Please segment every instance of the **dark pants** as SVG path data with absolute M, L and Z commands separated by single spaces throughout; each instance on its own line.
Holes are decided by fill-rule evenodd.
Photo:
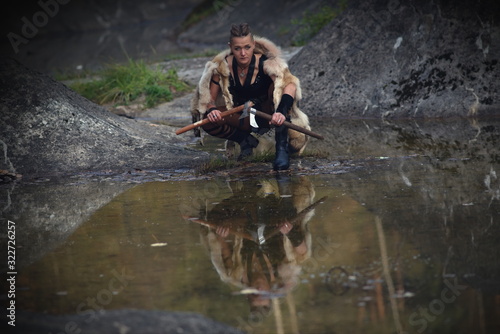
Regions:
M 216 137 L 231 140 L 239 143 L 249 135 L 252 130 L 250 124 L 250 117 L 240 118 L 242 111 L 225 117 L 219 123 L 207 123 L 201 127 L 209 134 Z M 271 115 L 274 113 L 274 108 L 272 98 L 273 87 L 271 84 L 267 100 L 254 107 L 256 109 Z M 262 128 L 270 128 L 269 121 L 259 117 L 256 117 L 257 124 Z M 225 111 L 226 107 L 217 107 L 221 111 Z M 207 118 L 208 113 L 204 113 L 203 118 Z

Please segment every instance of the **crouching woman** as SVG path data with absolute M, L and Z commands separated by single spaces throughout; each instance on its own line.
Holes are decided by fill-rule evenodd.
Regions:
M 285 119 L 305 128 L 310 129 L 308 117 L 298 108 L 297 103 L 301 96 L 301 91 L 299 79 L 291 74 L 286 62 L 280 57 L 281 51 L 277 46 L 267 39 L 253 36 L 247 23 L 231 26 L 229 44 L 229 49 L 220 53 L 207 63 L 192 102 L 193 121 L 199 120 L 201 115 L 211 121 L 203 126 L 204 131 L 213 136 L 236 142 L 240 145 L 240 154 L 237 160 L 243 160 L 251 156 L 255 147 L 260 143 L 257 137 L 274 127 L 276 155 L 273 165 L 273 170 L 287 170 L 290 165 L 290 153 L 302 153 L 307 143 L 308 138 L 303 134 L 282 125 Z M 254 119 L 249 117 L 239 119 L 241 113 L 228 116 L 221 118 L 221 112 L 246 103 L 250 102 L 253 107 L 272 116 L 271 122 L 257 116 Z

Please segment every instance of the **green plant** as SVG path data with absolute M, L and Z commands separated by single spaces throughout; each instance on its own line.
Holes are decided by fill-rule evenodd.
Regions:
M 299 27 L 297 36 L 292 43 L 295 46 L 303 46 L 323 28 L 327 24 L 344 11 L 347 6 L 347 0 L 340 0 L 335 8 L 329 5 L 322 6 L 316 13 L 307 11 L 301 19 L 293 19 L 292 24 Z
M 94 102 L 101 104 L 111 103 L 120 104 L 128 104 L 144 96 L 146 107 L 151 107 L 159 103 L 172 100 L 175 94 L 181 92 L 186 91 L 190 88 L 188 84 L 179 79 L 175 70 L 171 69 L 164 73 L 159 67 L 153 68 L 147 65 L 142 61 L 136 61 L 129 59 L 128 63 L 124 64 L 117 64 L 109 65 L 97 75 L 99 79 L 91 81 L 85 82 L 78 81 L 70 86 L 71 88 Z
M 156 84 L 152 85 L 149 85 L 145 87 L 144 92 L 146 96 L 146 107 L 152 107 L 162 102 L 172 100 L 173 96 L 172 92 L 166 87 L 164 86 L 160 86 Z

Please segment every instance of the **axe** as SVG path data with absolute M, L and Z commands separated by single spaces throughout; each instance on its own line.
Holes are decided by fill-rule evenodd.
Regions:
M 207 118 L 201 120 L 196 122 L 177 130 L 175 133 L 178 135 L 188 131 L 206 124 L 210 122 Z M 245 105 L 242 105 L 228 110 L 220 113 L 222 118 L 238 112 L 244 110 L 247 106 L 248 101 Z
M 283 126 L 305 134 L 315 138 L 323 140 L 325 138 L 324 137 L 307 129 L 303 127 L 301 127 L 288 121 L 284 121 Z M 251 108 L 244 107 L 243 112 L 239 119 L 244 118 L 249 116 L 249 112 L 255 115 L 265 119 L 269 121 L 272 119 L 272 116 L 263 112 L 257 110 L 253 108 Z

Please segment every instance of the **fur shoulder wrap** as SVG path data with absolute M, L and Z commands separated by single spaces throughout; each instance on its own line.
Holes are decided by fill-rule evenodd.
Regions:
M 292 123 L 310 129 L 308 116 L 300 110 L 297 103 L 302 99 L 302 93 L 299 79 L 290 73 L 287 63 L 281 57 L 281 49 L 268 39 L 261 37 L 254 37 L 256 45 L 254 52 L 256 54 L 265 54 L 268 58 L 264 63 L 264 71 L 269 75 L 275 77 L 274 83 L 273 100 L 275 107 L 279 105 L 284 89 L 289 83 L 294 83 L 296 87 L 296 92 L 294 102 L 290 114 Z M 206 105 L 211 101 L 210 92 L 210 84 L 212 76 L 216 74 L 220 76 L 220 83 L 221 91 L 215 103 L 220 106 L 223 105 L 228 109 L 233 108 L 233 100 L 229 90 L 229 82 L 230 70 L 226 58 L 232 52 L 228 49 L 221 52 L 212 59 L 206 63 L 205 68 L 191 103 L 191 110 L 194 122 L 201 119 L 201 115 L 206 111 Z M 289 129 L 289 142 L 292 148 L 297 152 L 302 153 L 308 141 L 308 137 L 302 133 Z

